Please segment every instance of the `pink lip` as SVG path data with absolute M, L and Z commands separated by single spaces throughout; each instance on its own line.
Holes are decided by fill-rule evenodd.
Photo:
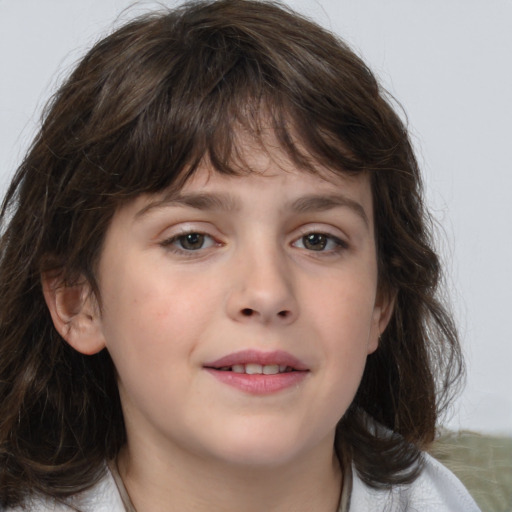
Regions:
M 256 350 L 245 350 L 233 353 L 214 361 L 205 363 L 203 367 L 217 369 L 235 365 L 253 363 L 263 365 L 275 365 L 288 366 L 299 371 L 304 371 L 309 370 L 307 366 L 297 358 L 284 351 L 274 351 L 264 352 Z
M 298 359 L 287 352 L 281 351 L 264 352 L 253 350 L 246 350 L 230 354 L 215 361 L 206 363 L 203 366 L 210 374 L 223 383 L 250 394 L 261 395 L 272 394 L 297 385 L 306 378 L 309 372 L 307 366 Z M 291 367 L 294 371 L 270 375 L 258 374 L 246 374 L 220 370 L 220 368 L 249 363 L 264 365 L 277 365 Z

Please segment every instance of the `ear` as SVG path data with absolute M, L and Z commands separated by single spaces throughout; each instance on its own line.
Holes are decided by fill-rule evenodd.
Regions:
M 44 297 L 55 327 L 61 336 L 77 351 L 87 355 L 92 355 L 102 350 L 106 346 L 101 328 L 101 319 L 99 307 L 96 299 L 87 280 L 81 278 L 76 284 L 70 285 L 64 283 L 60 274 L 44 273 L 41 278 Z
M 368 354 L 373 353 L 378 348 L 380 337 L 385 330 L 391 318 L 394 308 L 396 296 L 396 293 L 387 291 L 378 291 L 373 312 L 372 323 L 368 347 Z

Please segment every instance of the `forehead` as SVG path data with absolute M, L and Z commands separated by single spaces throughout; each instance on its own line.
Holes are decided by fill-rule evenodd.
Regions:
M 359 183 L 370 183 L 368 173 L 343 171 L 338 167 L 329 167 L 322 163 L 310 153 L 291 131 L 289 135 L 293 137 L 292 145 L 293 149 L 291 155 L 284 148 L 272 128 L 264 125 L 257 135 L 241 129 L 235 133 L 230 155 L 230 160 L 227 167 L 214 165 L 206 155 L 197 167 L 189 176 L 182 186 L 183 190 L 206 187 L 213 187 L 223 182 L 225 187 L 235 187 L 242 183 L 250 181 L 260 181 L 255 178 L 264 178 L 261 183 L 272 181 L 276 187 L 277 183 L 321 189 L 346 188 L 357 188 Z M 233 177 L 240 179 L 223 179 L 228 178 Z
M 371 189 L 368 173 L 351 174 L 330 170 L 319 166 L 316 173 L 310 169 L 305 170 L 298 168 L 289 162 L 277 162 L 266 155 L 251 154 L 252 165 L 237 174 L 225 174 L 214 169 L 208 164 L 199 165 L 194 173 L 179 190 L 171 192 L 171 195 L 213 191 L 234 196 L 238 194 L 256 195 L 260 193 L 271 193 L 283 199 L 290 197 L 316 193 L 322 194 L 343 193 L 367 203 L 366 197 Z M 165 196 L 170 195 L 166 191 Z
M 306 214 L 345 207 L 357 215 L 369 229 L 373 229 L 373 209 L 370 179 L 367 173 L 351 174 L 325 168 L 319 164 L 306 170 L 300 169 L 278 149 L 272 153 L 258 149 L 247 152 L 244 162 L 245 167 L 241 168 L 237 174 L 224 174 L 205 161 L 200 164 L 182 187 L 169 189 L 158 194 L 139 197 L 131 209 L 137 218 L 145 217 L 149 212 L 153 212 L 169 206 L 190 208 L 206 211 L 225 211 L 238 214 L 256 209 L 286 213 Z
M 240 210 L 241 206 L 265 202 L 277 211 L 293 204 L 299 208 L 293 207 L 294 211 L 318 210 L 347 205 L 354 206 L 367 225 L 373 224 L 373 213 L 372 194 L 369 173 L 365 171 L 348 172 L 337 166 L 330 167 L 322 163 L 307 150 L 298 137 L 294 137 L 292 150 L 285 149 L 282 142 L 268 123 L 262 121 L 257 132 L 239 127 L 234 132 L 229 153 L 224 155 L 225 160 L 212 159 L 208 151 L 196 164 L 183 167 L 169 187 L 154 193 L 145 193 L 126 203 L 120 209 L 127 207 L 139 217 L 159 207 L 176 205 L 189 206 L 204 210 L 220 209 L 227 210 Z M 305 165 L 300 165 L 303 158 L 307 159 Z M 301 198 L 307 198 L 307 203 L 301 202 Z M 299 159 L 296 150 L 300 153 Z

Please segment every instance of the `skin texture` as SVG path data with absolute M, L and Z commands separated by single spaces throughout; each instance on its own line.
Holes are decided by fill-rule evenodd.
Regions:
M 218 175 L 205 162 L 180 192 L 180 200 L 170 196 L 142 196 L 117 211 L 108 230 L 98 269 L 101 309 L 85 286 L 64 289 L 45 284 L 45 294 L 57 328 L 75 349 L 90 354 L 107 347 L 116 366 L 128 441 L 118 460 L 123 479 L 138 510 L 208 509 L 214 500 L 220 510 L 252 510 L 250 495 L 255 497 L 254 509 L 281 510 L 335 510 L 339 499 L 341 472 L 333 451 L 335 426 L 353 400 L 369 353 L 375 351 L 393 305 L 378 292 L 371 189 L 368 176 L 336 176 L 325 170 L 316 176 L 296 169 L 278 149 L 270 154 L 259 149 L 245 158 L 252 172 L 243 176 Z M 307 371 L 299 383 L 273 393 L 253 394 L 225 384 L 205 369 L 204 364 L 242 350 L 285 351 L 301 361 Z

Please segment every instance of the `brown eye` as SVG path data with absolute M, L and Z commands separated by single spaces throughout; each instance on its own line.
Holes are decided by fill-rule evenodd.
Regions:
M 332 235 L 319 232 L 311 232 L 302 236 L 293 243 L 292 246 L 308 251 L 330 254 L 338 253 L 348 248 L 348 244 L 343 240 Z
M 190 231 L 192 232 L 178 234 L 170 238 L 164 240 L 160 242 L 160 245 L 168 251 L 181 255 L 191 254 L 195 252 L 199 252 L 205 250 L 221 245 L 210 235 L 203 233 Z
M 329 237 L 323 234 L 319 233 L 311 233 L 302 237 L 302 242 L 305 249 L 316 251 L 322 251 L 326 248 L 329 238 Z
M 205 235 L 200 233 L 190 233 L 180 236 L 176 240 L 181 248 L 187 250 L 198 250 L 204 247 L 205 239 Z

